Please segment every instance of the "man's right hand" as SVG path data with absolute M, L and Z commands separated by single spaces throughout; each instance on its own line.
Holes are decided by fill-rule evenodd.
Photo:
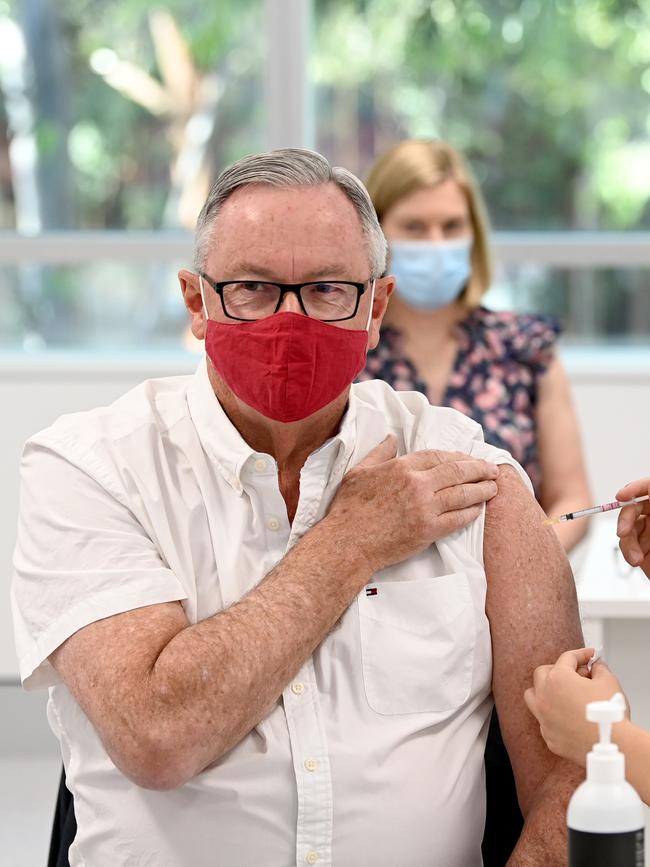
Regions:
M 390 434 L 356 466 L 345 475 L 325 520 L 338 524 L 342 543 L 346 541 L 362 552 L 373 572 L 403 560 L 423 550 L 436 541 L 466 526 L 478 517 L 484 503 L 497 494 L 498 465 L 457 452 L 426 450 L 398 457 L 396 438 Z

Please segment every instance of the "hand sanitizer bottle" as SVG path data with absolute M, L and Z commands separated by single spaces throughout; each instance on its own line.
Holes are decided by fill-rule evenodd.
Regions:
M 567 818 L 569 833 L 569 867 L 644 867 L 644 811 L 642 802 L 635 790 L 625 779 L 625 757 L 611 741 L 612 724 L 624 718 L 625 700 L 618 692 L 611 700 L 588 703 L 586 710 L 587 719 L 599 724 L 600 740 L 587 756 L 587 778 L 574 793 L 569 804 Z

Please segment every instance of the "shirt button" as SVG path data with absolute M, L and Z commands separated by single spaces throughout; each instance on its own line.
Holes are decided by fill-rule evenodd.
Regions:
M 311 757 L 310 759 L 305 760 L 304 765 L 307 770 L 311 772 L 318 770 L 319 762 Z
M 254 469 L 258 472 L 264 472 L 267 467 L 267 461 L 263 459 L 257 459 L 254 463 Z
M 280 524 L 277 518 L 274 517 L 270 517 L 267 521 L 267 525 L 268 529 L 273 530 L 278 530 Z
M 305 860 L 308 864 L 312 865 L 316 864 L 319 859 L 319 854 L 312 850 L 307 853 Z
M 296 695 L 300 695 L 304 692 L 305 688 L 304 684 L 300 682 L 296 682 L 291 685 L 291 691 Z

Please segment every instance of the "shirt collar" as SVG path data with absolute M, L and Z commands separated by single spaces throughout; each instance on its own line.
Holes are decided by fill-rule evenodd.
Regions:
M 190 416 L 204 449 L 226 481 L 238 494 L 242 494 L 241 472 L 245 463 L 255 452 L 246 442 L 232 423 L 215 395 L 207 370 L 207 360 L 203 358 L 189 386 L 187 397 Z
M 257 455 L 231 422 L 217 398 L 209 379 L 206 360 L 202 360 L 189 384 L 187 395 L 189 413 L 202 445 L 207 454 L 230 487 L 240 496 L 243 490 L 242 474 L 248 461 Z M 338 483 L 343 476 L 353 452 L 356 440 L 356 416 L 358 400 L 354 393 L 354 389 L 350 389 L 348 404 L 337 433 L 310 455 L 308 462 L 316 465 L 330 483 Z
M 331 452 L 333 458 L 328 467 L 329 484 L 338 485 L 347 469 L 354 450 L 357 438 L 357 407 L 358 401 L 353 388 L 350 388 L 347 407 L 336 435 L 328 440 L 321 448 L 323 449 L 329 444 L 333 445 Z

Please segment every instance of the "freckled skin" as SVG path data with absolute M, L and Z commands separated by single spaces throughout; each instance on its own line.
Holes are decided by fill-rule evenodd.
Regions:
M 523 694 L 532 681 L 534 667 L 555 660 L 566 648 L 583 646 L 574 581 L 569 564 L 556 535 L 551 528 L 543 526 L 544 514 L 512 468 L 505 466 L 500 468 L 498 483 L 499 493 L 487 504 L 484 543 L 484 556 L 488 585 L 486 607 L 492 634 L 493 656 L 493 692 L 505 743 L 513 766 L 519 799 L 526 821 L 519 843 L 509 862 L 509 867 L 566 865 L 565 813 L 569 798 L 585 775 L 581 768 L 550 753 L 541 737 L 538 724 L 525 705 Z

